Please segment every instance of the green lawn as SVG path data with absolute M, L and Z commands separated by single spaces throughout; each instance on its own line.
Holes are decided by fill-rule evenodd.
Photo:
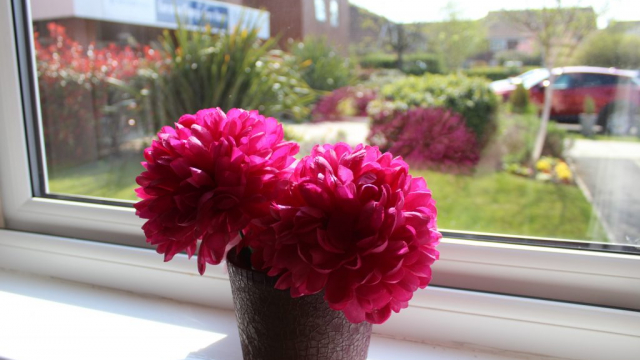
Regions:
M 425 177 L 436 198 L 439 213 L 438 224 L 441 229 L 459 230 L 597 241 L 607 241 L 599 221 L 594 216 L 591 206 L 585 199 L 579 189 L 573 186 L 543 183 L 505 173 L 494 173 L 478 176 L 465 176 L 424 171 L 413 174 Z M 131 200 L 137 200 L 134 191 L 136 187 L 135 178 L 143 169 L 139 163 L 140 159 L 132 156 L 109 161 L 103 161 L 51 173 L 49 182 L 50 190 L 55 193 L 83 195 Z
M 593 213 L 591 205 L 576 186 L 537 182 L 533 180 L 501 172 L 478 176 L 463 176 L 423 171 L 414 173 L 415 176 L 424 176 L 437 201 L 438 213 L 438 224 L 440 229 L 471 231 L 595 241 L 608 241 L 600 223 Z
M 104 160 L 58 171 L 50 170 L 49 175 L 49 186 L 50 192 L 54 193 L 74 195 L 82 195 L 95 197 L 120 199 L 129 200 L 137 200 L 134 190 L 138 186 L 135 182 L 135 178 L 145 169 L 139 164 L 143 160 L 141 155 L 129 156 L 126 155 L 119 158 L 108 160 Z

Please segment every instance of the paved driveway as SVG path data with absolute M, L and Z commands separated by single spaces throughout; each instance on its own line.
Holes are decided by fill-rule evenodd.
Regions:
M 575 164 L 578 181 L 582 182 L 582 190 L 592 203 L 611 239 L 614 243 L 640 245 L 640 143 L 628 142 L 581 140 L 576 140 L 568 152 L 568 156 Z

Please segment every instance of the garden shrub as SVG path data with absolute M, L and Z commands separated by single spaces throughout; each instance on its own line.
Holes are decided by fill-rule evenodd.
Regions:
M 139 70 L 163 62 L 161 56 L 148 47 L 121 47 L 112 43 L 105 47 L 98 47 L 93 43 L 85 48 L 67 35 L 64 27 L 52 22 L 47 24 L 48 36 L 42 37 L 37 32 L 34 36 L 35 42 L 37 75 L 44 135 L 44 142 L 48 166 L 52 169 L 76 165 L 95 160 L 118 152 L 123 138 L 132 127 L 126 123 L 131 117 L 137 121 L 137 126 L 144 126 L 142 109 L 129 93 L 112 84 L 117 81 L 131 81 L 138 76 Z
M 294 43 L 290 49 L 291 53 L 299 63 L 305 64 L 300 71 L 302 77 L 312 89 L 323 91 L 331 91 L 351 84 L 355 80 L 352 63 L 349 59 L 341 56 L 335 48 L 330 45 L 325 37 L 309 37 L 302 42 Z
M 443 72 L 443 67 L 440 58 L 436 54 L 422 53 L 414 53 L 412 54 L 408 54 L 404 56 L 403 67 L 402 71 L 407 74 L 416 75 L 421 75 L 427 73 L 438 74 Z
M 411 107 L 443 107 L 461 115 L 466 123 L 467 127 L 476 134 L 479 143 L 484 146 L 495 131 L 496 126 L 495 115 L 498 105 L 498 99 L 489 86 L 486 80 L 479 78 L 471 78 L 461 75 L 440 75 L 428 74 L 420 77 L 410 76 L 387 85 L 382 88 L 382 95 L 387 99 L 405 104 Z
M 542 58 L 540 54 L 531 54 L 517 50 L 505 50 L 499 52 L 495 54 L 494 58 L 497 60 L 498 64 L 504 65 L 505 62 L 510 61 L 520 61 L 523 65 L 528 66 L 535 66 L 542 67 Z
M 409 107 L 406 103 L 399 101 L 390 101 L 380 98 L 376 98 L 369 103 L 367 107 L 367 113 L 371 120 L 372 127 L 384 125 L 392 121 L 394 117 L 397 113 L 409 111 Z M 376 143 L 376 145 L 383 145 Z
M 421 75 L 425 73 L 443 73 L 443 67 L 439 57 L 435 54 L 423 53 L 406 54 L 403 59 L 403 68 L 401 69 L 404 73 L 414 75 Z M 393 54 L 377 53 L 373 53 L 363 56 L 360 60 L 360 65 L 364 68 L 379 68 L 392 69 L 397 68 L 397 55 Z
M 379 53 L 370 53 L 365 55 L 360 58 L 360 65 L 364 68 L 379 68 L 392 69 L 397 68 L 397 57 L 395 54 Z
M 208 26 L 193 31 L 181 26 L 174 32 L 165 30 L 161 43 L 160 51 L 169 60 L 166 68 L 161 71 L 150 69 L 144 73 L 151 88 L 149 93 L 153 98 L 149 102 L 155 104 L 161 114 L 160 118 L 166 123 L 174 122 L 183 114 L 188 113 L 192 114 L 201 109 L 219 107 L 224 111 L 234 108 L 256 109 L 266 116 L 281 116 L 302 119 L 309 115 L 308 105 L 315 99 L 315 95 L 300 75 L 301 67 L 292 56 L 274 48 L 275 38 L 263 41 L 258 38 L 258 30 L 255 26 L 246 28 L 237 27 L 233 30 L 222 34 L 212 34 Z
M 511 111 L 515 113 L 520 114 L 526 113 L 529 109 L 530 104 L 529 97 L 529 93 L 524 87 L 521 83 L 516 86 L 516 88 L 511 95 L 509 99 L 511 106 Z
M 587 114 L 593 114 L 597 113 L 595 111 L 596 107 L 594 99 L 591 96 L 587 95 L 584 100 L 583 108 L 583 112 Z
M 468 69 L 463 72 L 468 76 L 483 77 L 489 80 L 494 81 L 516 76 L 525 72 L 539 67 L 537 66 L 509 67 L 498 66 L 491 67 L 476 67 Z
M 313 119 L 317 121 L 324 120 L 337 120 L 344 116 L 367 116 L 367 104 L 378 96 L 375 91 L 361 86 L 356 87 L 343 87 L 335 90 L 329 94 L 321 98 L 315 105 L 312 112 Z
M 540 123 L 540 119 L 535 115 L 531 114 L 521 115 L 510 115 L 501 113 L 500 118 L 500 135 L 498 139 L 502 149 L 502 161 L 506 166 L 513 164 L 524 165 L 529 164 Z M 563 159 L 564 145 L 564 141 L 566 137 L 566 130 L 562 129 L 554 122 L 549 122 L 547 130 L 547 134 L 543 148 L 542 155 Z
M 567 131 L 560 127 L 554 122 L 549 122 L 547 129 L 547 133 L 542 151 L 542 155 L 548 156 L 556 158 L 564 158 L 564 141 L 567 135 Z
M 508 165 L 515 164 L 519 165 L 528 163 L 531 157 L 532 152 L 539 120 L 535 115 L 509 115 L 501 112 L 500 117 L 500 133 L 498 141 L 502 149 L 502 163 Z
M 383 151 L 388 151 L 407 160 L 412 166 L 458 172 L 468 172 L 479 162 L 479 147 L 474 133 L 468 129 L 461 115 L 450 110 L 442 108 L 415 108 L 407 111 L 398 111 L 391 115 L 391 120 L 373 122 L 369 137 L 369 142 L 380 147 Z
M 407 77 L 404 73 L 399 70 L 395 69 L 372 69 L 366 73 L 366 77 L 363 78 L 361 83 L 365 86 L 374 89 L 379 89 L 386 85 Z

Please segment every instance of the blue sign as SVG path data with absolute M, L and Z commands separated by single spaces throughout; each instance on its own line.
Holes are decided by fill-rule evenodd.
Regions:
M 214 3 L 204 0 L 157 0 L 156 13 L 157 21 L 166 23 L 177 24 L 177 17 L 184 25 L 199 26 L 209 25 L 214 29 L 228 30 L 229 12 L 228 7 L 218 3 Z

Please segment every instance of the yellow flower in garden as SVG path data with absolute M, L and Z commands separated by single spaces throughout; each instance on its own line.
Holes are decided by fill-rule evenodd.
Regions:
M 354 99 L 349 97 L 343 99 L 338 102 L 337 108 L 338 112 L 340 115 L 349 116 L 355 116 L 357 113 L 356 103 Z
M 536 168 L 538 171 L 547 173 L 551 171 L 552 167 L 552 164 L 549 158 L 542 158 L 536 162 Z
M 571 180 L 572 178 L 572 173 L 570 169 L 566 163 L 564 162 L 559 162 L 555 167 L 555 171 L 556 175 L 559 180 L 567 182 Z

